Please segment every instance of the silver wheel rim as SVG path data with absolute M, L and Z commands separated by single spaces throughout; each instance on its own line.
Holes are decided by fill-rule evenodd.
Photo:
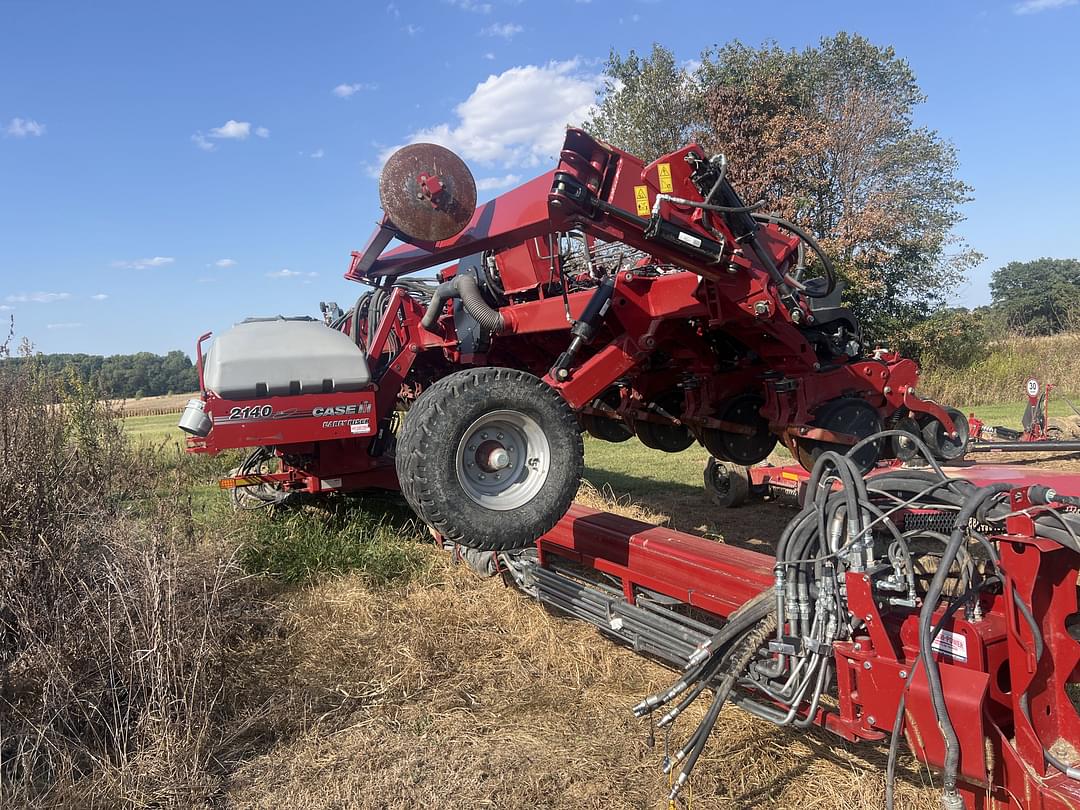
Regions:
M 456 452 L 456 471 L 459 483 L 467 496 L 477 504 L 495 511 L 505 511 L 518 508 L 532 500 L 546 482 L 550 468 L 550 448 L 547 438 L 537 422 L 529 415 L 514 410 L 497 410 L 486 414 L 475 420 L 465 432 Z

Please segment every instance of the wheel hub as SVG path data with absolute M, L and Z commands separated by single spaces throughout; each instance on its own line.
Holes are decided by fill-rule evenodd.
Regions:
M 501 410 L 488 413 L 475 420 L 465 432 L 459 444 L 456 456 L 456 468 L 458 481 L 466 495 L 481 506 L 498 511 L 506 511 L 522 506 L 532 499 L 544 484 L 549 470 L 550 448 L 546 437 L 533 417 L 519 411 Z

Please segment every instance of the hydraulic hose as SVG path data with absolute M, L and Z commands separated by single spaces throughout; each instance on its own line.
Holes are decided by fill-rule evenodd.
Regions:
M 773 224 L 793 233 L 813 250 L 821 260 L 825 271 L 826 287 L 823 291 L 809 292 L 805 285 L 790 276 L 785 277 L 787 283 L 793 286 L 805 295 L 812 298 L 825 298 L 835 290 L 837 279 L 836 272 L 828 255 L 812 235 L 792 222 L 772 214 L 761 214 L 753 213 L 751 215 L 755 221 L 766 224 Z
M 937 664 L 933 656 L 932 637 L 932 615 L 939 601 L 945 581 L 964 539 L 965 531 L 969 521 L 986 501 L 1010 489 L 1011 484 L 999 483 L 978 490 L 959 513 L 950 540 L 925 597 L 919 620 L 920 657 L 927 675 L 932 704 L 946 748 L 943 766 L 943 803 L 948 807 L 955 803 L 958 795 L 957 782 L 960 754 L 959 740 L 948 714 Z
M 421 326 L 429 331 L 433 330 L 442 311 L 443 305 L 447 300 L 456 299 L 460 300 L 465 309 L 480 325 L 489 334 L 501 334 L 505 328 L 504 318 L 498 310 L 490 306 L 484 299 L 475 276 L 470 272 L 460 272 L 450 280 L 442 283 L 435 289 L 430 303 L 421 321 Z

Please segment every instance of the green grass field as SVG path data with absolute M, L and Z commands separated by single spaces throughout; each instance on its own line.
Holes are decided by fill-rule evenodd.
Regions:
M 185 435 L 177 426 L 180 417 L 179 413 L 151 416 L 130 417 L 123 419 L 124 428 L 130 437 L 139 444 L 157 444 L 175 442 L 182 447 Z

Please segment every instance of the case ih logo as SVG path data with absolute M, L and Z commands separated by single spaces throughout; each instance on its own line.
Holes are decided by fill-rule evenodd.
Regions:
M 369 402 L 360 404 L 343 405 L 327 407 L 317 407 L 312 409 L 312 416 L 318 417 L 329 416 L 343 416 L 369 412 L 371 407 Z

